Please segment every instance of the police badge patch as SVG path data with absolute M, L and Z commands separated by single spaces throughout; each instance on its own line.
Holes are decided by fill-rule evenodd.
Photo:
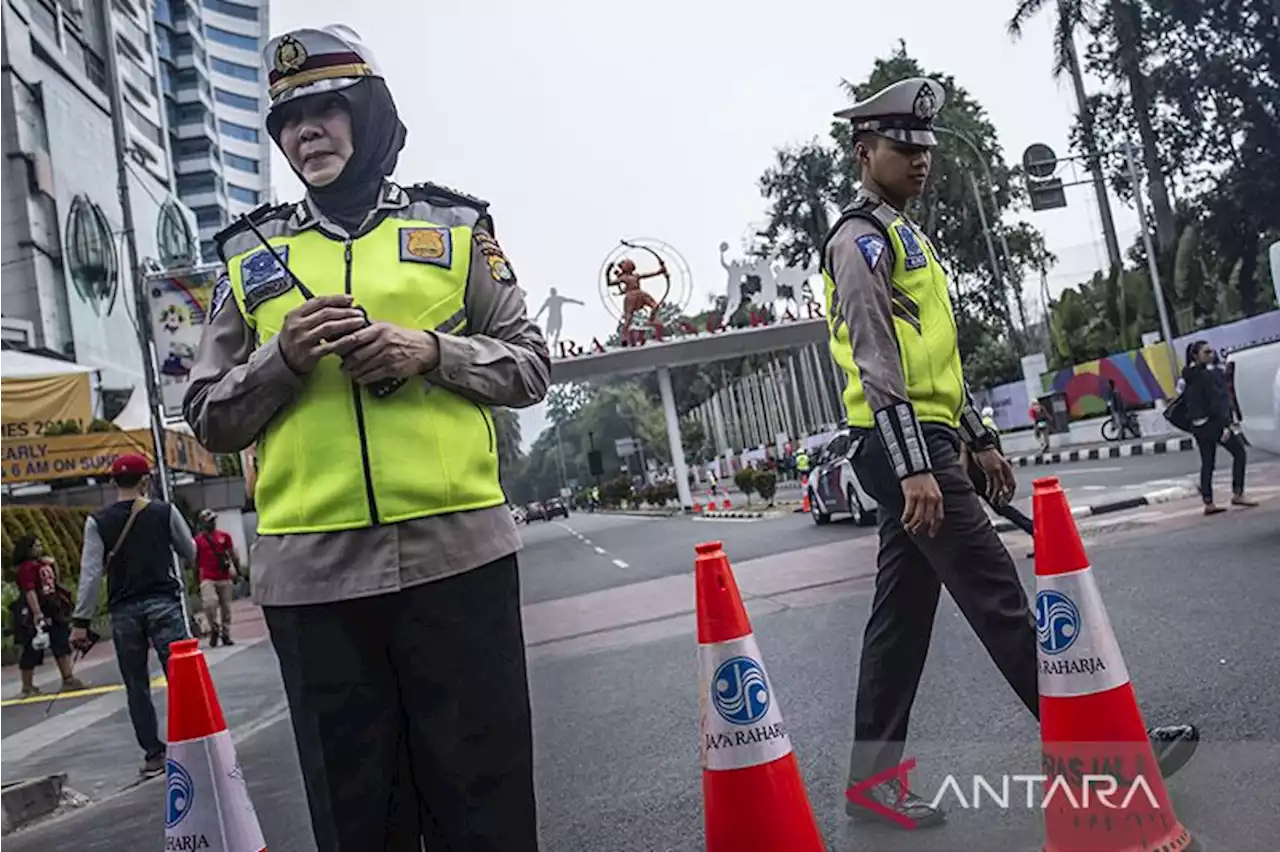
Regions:
M 927 258 L 914 230 L 909 225 L 901 224 L 896 226 L 896 230 L 903 245 L 905 253 L 904 262 L 904 267 L 907 271 L 923 268 L 928 264 Z
M 211 322 L 213 318 L 218 312 L 226 301 L 227 297 L 231 295 L 231 288 L 228 275 L 224 272 L 219 278 L 213 291 L 210 302 L 210 307 L 207 316 L 206 322 Z
M 262 249 L 241 260 L 241 276 L 245 312 L 251 312 L 260 304 L 289 290 L 292 284 L 286 272 L 267 249 Z M 288 262 L 289 246 L 277 246 L 276 250 L 284 263 Z
M 452 233 L 446 228 L 409 227 L 399 229 L 400 261 L 424 263 L 450 269 L 452 262 Z
M 885 240 L 878 234 L 866 234 L 857 238 L 855 242 L 863 256 L 870 269 L 874 270 L 886 247 Z

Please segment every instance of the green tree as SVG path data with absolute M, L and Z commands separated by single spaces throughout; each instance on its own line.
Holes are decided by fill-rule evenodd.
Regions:
M 891 56 L 877 60 L 868 79 L 860 83 L 842 82 L 850 99 L 861 99 L 899 80 L 926 75 L 939 81 L 947 91 L 947 101 L 939 117 L 939 144 L 934 154 L 932 179 L 909 212 L 934 239 L 950 275 L 957 315 L 968 317 L 970 329 L 981 329 L 981 333 L 968 334 L 961 351 L 967 358 L 974 345 L 1005 346 L 1020 354 L 1026 351 L 1026 316 L 1019 285 L 1029 270 L 1053 263 L 1038 231 L 1028 225 L 1006 226 L 999 215 L 1023 202 L 1014 171 L 1005 163 L 994 128 L 983 109 L 952 76 L 926 71 L 908 52 L 901 42 Z M 837 121 L 832 123 L 829 145 L 814 141 L 778 151 L 776 163 L 761 178 L 760 187 L 769 204 L 769 224 L 764 233 L 765 248 L 792 264 L 811 263 L 828 230 L 833 210 L 848 204 L 856 193 L 858 174 L 849 122 Z M 986 211 L 994 229 L 993 243 L 1003 231 L 1011 256 L 1000 259 L 1002 281 L 994 279 L 980 217 L 973 201 L 974 182 L 984 182 L 989 170 L 998 211 Z M 989 204 L 989 194 L 983 191 L 983 204 Z

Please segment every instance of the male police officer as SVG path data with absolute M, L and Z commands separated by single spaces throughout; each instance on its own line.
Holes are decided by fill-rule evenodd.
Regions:
M 962 440 L 985 475 L 992 503 L 1005 505 L 1016 489 L 1011 468 L 994 447 L 994 438 L 974 410 L 963 379 L 947 279 L 932 243 L 904 212 L 909 201 L 924 189 L 936 140 L 931 124 L 946 94 L 932 79 L 909 79 L 890 86 L 836 116 L 852 121 L 863 190 L 831 230 L 822 251 L 832 355 L 849 377 L 844 397 L 849 424 L 862 439 L 852 459 L 861 483 L 882 507 L 876 590 L 862 648 L 849 781 L 852 785 L 895 767 L 901 760 L 910 711 L 926 657 L 941 584 L 945 585 L 1020 699 L 1034 713 L 1039 713 L 1035 624 L 1012 559 L 991 527 L 969 477 L 958 462 Z M 863 795 L 921 827 L 941 824 L 944 815 L 891 779 L 865 789 Z M 1165 774 L 1184 764 L 1199 734 L 1189 725 L 1152 731 Z M 882 812 L 848 803 L 850 815 L 879 817 Z
M 520 539 L 499 482 L 493 405 L 524 407 L 543 399 L 549 380 L 549 353 L 494 233 L 486 203 L 430 184 L 403 187 L 389 180 L 407 133 L 371 53 L 346 26 L 293 31 L 268 43 L 270 111 L 266 127 L 308 190 L 302 202 L 257 210 L 249 216 L 270 247 L 243 221 L 216 236 L 226 271 L 216 291 L 183 409 L 204 445 L 228 453 L 256 443 L 258 532 L 251 575 L 255 599 L 262 604 L 288 697 L 317 846 L 321 851 L 442 849 L 532 852 L 537 849 L 531 729 L 516 561 Z

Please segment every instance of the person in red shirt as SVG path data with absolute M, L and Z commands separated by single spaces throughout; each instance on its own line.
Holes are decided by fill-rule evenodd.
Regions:
M 232 538 L 229 534 L 216 528 L 216 515 L 212 510 L 204 509 L 198 515 L 198 531 L 194 538 L 196 546 L 202 605 L 211 626 L 210 645 L 216 648 L 220 639 L 224 646 L 234 645 L 229 634 L 234 579 L 239 576 L 240 568 Z
M 15 602 L 15 632 L 22 645 L 19 664 L 23 698 L 38 695 L 40 691 L 34 684 L 34 670 L 43 660 L 43 649 L 34 645 L 39 632 L 47 634 L 49 646 L 62 676 L 64 690 L 81 689 L 86 685 L 74 677 L 70 643 L 70 613 L 57 593 L 57 570 L 53 559 L 45 555 L 40 540 L 34 536 L 29 535 L 18 538 L 11 558 L 16 566 L 16 581 L 22 597 Z

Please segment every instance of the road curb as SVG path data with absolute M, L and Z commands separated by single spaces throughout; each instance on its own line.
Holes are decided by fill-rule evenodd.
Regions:
M 1073 507 L 1071 511 L 1074 518 L 1082 518 L 1108 514 L 1151 505 L 1155 505 L 1189 498 L 1199 494 L 1199 487 L 1189 484 L 1160 489 L 1143 495 L 1093 505 Z M 996 532 L 1012 532 L 1020 528 L 1004 518 L 997 522 L 993 521 Z
M 1012 466 L 1022 467 L 1114 459 L 1145 455 L 1156 455 L 1190 451 L 1196 448 L 1194 439 L 1189 437 L 1180 437 L 1155 441 L 1137 442 L 1112 446 L 1009 457 L 1008 461 Z
M 64 785 L 67 779 L 66 772 L 39 778 L 8 783 L 0 791 L 0 807 L 3 813 L 3 823 L 0 833 L 5 835 L 52 813 L 60 806 Z

